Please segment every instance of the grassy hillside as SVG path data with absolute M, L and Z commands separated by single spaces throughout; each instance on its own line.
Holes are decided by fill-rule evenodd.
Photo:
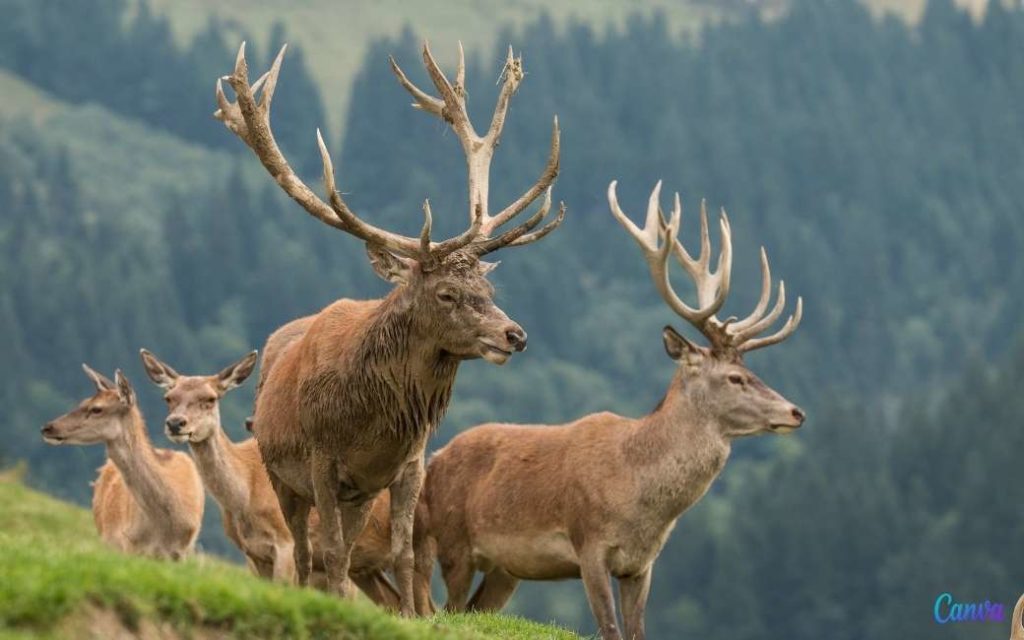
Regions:
M 107 550 L 97 538 L 88 512 L 26 488 L 10 475 L 0 477 L 0 638 L 41 637 L 111 638 L 115 637 L 204 638 L 242 637 L 281 638 L 449 639 L 524 638 L 570 639 L 579 637 L 567 631 L 504 616 L 443 616 L 427 621 L 404 621 L 384 613 L 368 602 L 345 602 L 317 592 L 284 587 L 257 580 L 240 568 L 203 556 L 180 565 L 130 557 Z

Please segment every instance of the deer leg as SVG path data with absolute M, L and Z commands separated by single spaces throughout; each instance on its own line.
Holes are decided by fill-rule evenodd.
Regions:
M 296 576 L 295 551 L 295 544 L 290 541 L 285 543 L 275 544 L 273 550 L 273 562 L 271 570 L 273 580 L 290 584 L 294 583 Z
M 375 604 L 393 612 L 398 612 L 400 602 L 398 593 L 383 571 L 374 571 L 366 573 L 362 573 L 352 576 L 355 583 Z
M 355 541 L 366 526 L 373 502 L 372 495 L 368 501 L 364 495 L 360 493 L 359 502 L 341 502 L 339 507 L 341 520 L 342 536 L 342 546 L 340 550 L 340 555 L 344 561 L 345 593 L 349 596 L 354 594 L 354 586 L 348 574 L 351 564 L 351 556 Z
M 468 604 L 468 611 L 481 611 L 485 612 L 500 611 L 507 603 L 517 588 L 519 580 L 500 568 L 495 568 L 484 576 L 483 580 Z
M 339 481 L 336 464 L 332 460 L 314 452 L 311 461 L 312 480 L 315 502 L 320 521 L 321 539 L 324 552 L 324 561 L 329 590 L 343 597 L 353 596 L 354 588 L 347 575 L 349 566 L 350 549 L 344 537 L 338 493 Z
M 625 636 L 626 640 L 645 640 L 644 614 L 646 603 L 650 588 L 652 569 L 650 567 L 636 575 L 619 579 L 620 600 Z
M 417 505 L 417 511 L 414 528 L 414 583 L 413 587 L 416 612 L 420 616 L 428 616 L 433 614 L 436 610 L 431 594 L 431 581 L 437 554 L 436 547 L 436 542 L 429 534 L 429 524 L 426 514 L 426 508 L 421 499 Z
M 604 561 L 603 554 L 593 550 L 588 553 L 581 554 L 581 575 L 590 607 L 599 627 L 602 640 L 623 640 L 617 624 L 613 594 L 610 581 L 610 576 Z
M 270 473 L 271 484 L 277 496 L 285 521 L 293 540 L 292 551 L 292 562 L 282 561 L 281 550 L 275 548 L 274 572 L 275 576 L 285 571 L 284 564 L 291 565 L 291 570 L 299 586 L 307 586 L 311 569 L 311 555 L 308 526 L 308 521 L 311 505 L 308 501 L 292 490 Z M 278 564 L 283 564 L 279 570 Z
M 440 564 L 443 578 L 447 591 L 447 601 L 444 608 L 447 612 L 459 613 L 465 611 L 475 571 L 470 555 L 466 553 L 461 553 L 457 550 L 445 550 L 441 558 Z
M 390 487 L 391 501 L 391 542 L 394 561 L 396 580 L 401 602 L 400 611 L 403 616 L 411 617 L 415 615 L 415 598 L 413 590 L 414 570 L 413 528 L 415 511 L 425 473 L 423 459 L 421 455 L 407 465 L 397 479 Z

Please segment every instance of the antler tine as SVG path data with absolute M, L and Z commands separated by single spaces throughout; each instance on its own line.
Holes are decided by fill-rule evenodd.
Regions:
M 787 320 L 781 329 L 773 335 L 765 337 L 752 339 L 737 345 L 737 349 L 742 353 L 776 344 L 788 338 L 796 329 L 799 325 L 802 318 L 803 306 L 802 297 L 798 297 L 795 312 Z
M 323 201 L 296 175 L 277 145 L 270 124 L 270 109 L 287 46 L 283 46 L 268 71 L 250 86 L 244 41 L 239 48 L 233 73 L 218 80 L 216 84 L 216 97 L 219 109 L 213 115 L 251 148 L 265 168 L 286 193 L 312 215 L 324 223 L 352 234 L 367 242 L 375 243 L 404 256 L 422 259 L 420 239 L 403 236 L 380 229 L 361 220 L 351 211 L 336 189 L 332 162 L 321 134 L 317 130 L 317 141 L 323 165 L 323 177 L 330 204 Z M 230 102 L 223 91 L 224 80 L 230 84 L 236 95 L 236 102 Z M 255 98 L 256 91 L 260 92 L 259 101 Z
M 410 81 L 392 56 L 389 56 L 389 62 L 392 69 L 401 84 L 413 97 L 416 101 L 411 106 L 425 111 L 439 117 L 443 117 L 444 102 L 428 94 L 420 89 Z
M 559 209 L 556 217 L 541 228 L 525 235 L 507 244 L 506 246 L 521 246 L 532 243 L 541 239 L 560 226 L 564 220 L 567 208 L 564 202 L 560 202 Z
M 741 331 L 733 329 L 732 333 L 734 337 L 733 339 L 735 344 L 740 344 L 762 332 L 772 325 L 782 314 L 786 304 L 785 282 L 780 280 L 778 287 L 777 297 L 776 302 L 771 311 L 762 317 L 758 318 L 752 325 Z
M 495 216 L 489 215 L 489 172 L 494 150 L 498 146 L 512 96 L 516 93 L 524 77 L 521 57 L 516 57 L 510 46 L 502 73 L 503 81 L 488 130 L 484 136 L 478 135 L 471 122 L 466 108 L 465 67 L 465 53 L 460 41 L 458 51 L 454 86 L 443 72 L 432 54 L 428 44 L 424 43 L 422 54 L 424 65 L 440 97 L 431 96 L 412 83 L 393 59 L 389 58 L 391 66 L 401 84 L 415 98 L 414 106 L 439 117 L 450 125 L 458 137 L 466 157 L 468 177 L 468 190 L 471 222 L 482 211 L 480 234 L 485 240 L 497 229 L 522 212 L 550 188 L 559 173 L 560 133 L 556 116 L 554 121 L 549 157 L 543 173 L 534 185 Z M 539 221 L 514 229 L 495 238 L 496 242 L 478 243 L 478 248 L 492 251 L 503 246 L 520 246 L 539 239 L 558 226 L 561 221 L 561 215 L 547 227 L 534 233 L 528 233 Z
M 526 234 L 534 229 L 547 215 L 550 209 L 552 200 L 551 188 L 546 191 L 544 202 L 533 215 L 521 224 L 504 232 L 499 236 L 474 243 L 474 247 L 478 256 L 483 256 L 502 247 L 510 245 L 522 239 Z M 564 203 L 559 211 L 559 217 L 564 217 Z M 560 225 L 560 220 L 556 219 Z
M 694 309 L 681 300 L 672 288 L 669 277 L 668 259 L 678 241 L 677 237 L 680 227 L 682 211 L 681 206 L 675 206 L 666 229 L 661 229 L 662 220 L 658 208 L 661 180 L 657 183 L 649 199 L 647 221 L 643 229 L 638 228 L 622 211 L 617 201 L 616 190 L 617 181 L 612 181 L 608 190 L 608 199 L 613 215 L 630 234 L 641 248 L 657 289 L 670 308 L 700 331 L 711 340 L 717 339 L 714 333 L 708 329 L 707 322 L 714 312 L 704 308 Z M 664 242 L 659 248 L 658 243 L 663 232 Z
M 726 212 L 722 209 L 719 223 L 721 236 L 721 248 L 715 271 L 709 269 L 711 254 L 710 238 L 706 207 L 706 202 L 702 200 L 700 218 L 701 249 L 697 259 L 692 258 L 681 242 L 677 239 L 672 243 L 676 259 L 693 280 L 697 289 L 698 303 L 703 319 L 712 318 L 723 306 L 730 290 L 732 259 L 731 230 Z M 681 209 L 678 192 L 673 207 Z
M 554 116 L 548 161 L 541 175 L 533 185 L 516 200 L 488 221 L 489 227 L 485 224 L 485 234 L 501 226 L 524 210 L 542 194 L 552 186 L 560 171 L 560 130 L 557 116 Z
M 379 245 L 401 255 L 425 261 L 430 257 L 421 250 L 424 245 L 422 235 L 426 233 L 426 246 L 430 246 L 429 237 L 431 226 L 429 207 L 425 207 L 424 213 L 426 218 L 423 231 L 419 240 L 395 234 L 366 223 L 353 213 L 336 188 L 332 161 L 319 129 L 317 129 L 317 140 L 323 166 L 323 180 L 332 208 L 336 215 L 337 223 L 332 225 L 354 235 L 367 242 Z
M 779 281 L 776 301 L 771 310 L 765 313 L 771 296 L 771 275 L 769 262 L 766 252 L 762 246 L 761 252 L 762 274 L 762 288 L 761 295 L 753 312 L 747 318 L 733 323 L 727 329 L 730 344 L 740 353 L 749 351 L 778 343 L 787 338 L 798 326 L 802 317 L 802 298 L 798 297 L 795 312 L 789 316 L 781 329 L 770 336 L 759 338 L 754 337 L 767 330 L 781 317 L 786 305 L 786 292 L 784 280 Z
M 510 44 L 502 73 L 503 83 L 496 104 L 489 129 L 486 135 L 486 139 L 492 148 L 498 145 L 505 121 L 511 97 L 516 93 L 524 77 L 524 72 L 521 57 L 516 58 Z
M 729 328 L 735 333 L 739 333 L 749 328 L 760 319 L 766 310 L 770 299 L 771 289 L 771 274 L 770 267 L 765 248 L 762 245 L 760 252 L 762 279 L 762 284 L 760 297 L 752 313 L 748 316 L 741 320 L 734 321 Z
M 446 108 L 441 116 L 451 124 L 458 134 L 464 146 L 472 141 L 476 136 L 466 111 L 464 103 L 440 68 L 430 50 L 428 43 L 424 42 L 422 54 L 425 67 L 433 83 L 437 89 Z
M 464 101 L 466 96 L 465 81 L 465 55 L 463 46 L 461 41 L 458 41 L 458 52 L 456 76 L 456 83 L 454 88 L 459 97 Z

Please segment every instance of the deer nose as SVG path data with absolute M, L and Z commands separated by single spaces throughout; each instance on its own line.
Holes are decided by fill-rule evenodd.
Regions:
M 803 410 L 798 407 L 794 406 L 791 411 L 792 416 L 800 423 L 802 424 L 806 417 L 806 415 Z
M 169 432 L 173 435 L 177 435 L 187 424 L 187 418 L 180 416 L 169 416 L 167 419 L 165 424 Z
M 55 429 L 54 424 L 51 422 L 43 426 L 41 430 L 41 434 L 45 436 L 52 435 Z
M 510 346 L 517 352 L 521 352 L 526 350 L 527 342 L 527 334 L 521 327 L 516 326 L 506 331 L 506 338 Z

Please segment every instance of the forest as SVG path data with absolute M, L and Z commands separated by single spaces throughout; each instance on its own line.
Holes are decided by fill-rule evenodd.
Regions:
M 563 228 L 528 251 L 510 253 L 494 274 L 498 303 L 530 333 L 530 350 L 500 369 L 479 361 L 466 364 L 433 450 L 467 427 L 487 421 L 559 423 L 599 409 L 638 417 L 657 405 L 673 373 L 659 338 L 662 325 L 679 322 L 655 293 L 641 258 L 609 214 L 604 192 L 617 178 L 620 202 L 637 217 L 656 179 L 683 196 L 685 237 L 693 231 L 701 199 L 729 211 L 736 253 L 731 311 L 745 316 L 759 292 L 757 248 L 764 244 L 788 290 L 805 298 L 804 324 L 784 346 L 751 356 L 748 363 L 766 382 L 808 410 L 808 423 L 795 435 L 736 442 L 731 462 L 709 496 L 681 519 L 656 567 L 647 624 L 651 636 L 720 639 L 1005 638 L 1005 624 L 937 624 L 931 613 L 937 595 L 1013 605 L 1024 586 L 1024 478 L 1021 386 L 1024 382 L 1024 260 L 1024 9 L 995 1 L 976 19 L 949 0 L 930 0 L 917 23 L 873 14 L 857 0 L 795 0 L 772 21 L 744 8 L 693 35 L 670 33 L 661 18 L 639 16 L 604 29 L 540 15 L 526 26 L 502 30 L 495 50 L 468 50 L 469 107 L 479 119 L 488 115 L 507 43 L 523 53 L 527 75 L 512 110 L 492 174 L 492 202 L 509 202 L 533 181 L 544 162 L 553 113 L 562 128 L 562 170 L 554 195 L 569 207 Z M 31 485 L 85 504 L 103 450 L 44 446 L 38 428 L 90 392 L 80 362 L 111 375 L 120 366 L 134 383 L 162 447 L 160 392 L 147 381 L 137 354 L 145 346 L 185 373 L 213 373 L 261 344 L 275 328 L 341 297 L 368 298 L 384 293 L 359 243 L 320 224 L 283 196 L 244 147 L 212 117 L 214 80 L 232 69 L 238 29 L 214 18 L 188 43 L 176 41 L 166 17 L 142 3 L 129 15 L 125 0 L 1 0 L 0 10 L 0 165 L 0 400 L 6 409 L 0 467 L 26 462 Z M 328 129 L 328 109 L 306 63 L 317 44 L 291 41 L 272 117 L 283 148 L 311 185 L 320 181 L 315 128 L 325 129 L 341 189 L 352 207 L 372 222 L 415 236 L 423 198 L 430 198 L 439 235 L 464 226 L 465 170 L 456 138 L 435 120 L 415 112 L 387 66 L 393 55 L 418 83 L 420 36 L 412 23 L 400 34 L 374 42 L 352 83 L 343 132 Z M 592 632 L 582 586 L 573 583 L 525 584 L 512 603 L 514 612 Z M 280 23 L 268 32 L 247 34 L 252 68 L 263 68 L 289 34 Z M 227 399 L 224 420 L 237 438 L 251 409 L 251 384 Z M 202 541 L 205 550 L 234 557 L 211 507 Z M 455 42 L 431 42 L 435 51 L 454 50 Z

